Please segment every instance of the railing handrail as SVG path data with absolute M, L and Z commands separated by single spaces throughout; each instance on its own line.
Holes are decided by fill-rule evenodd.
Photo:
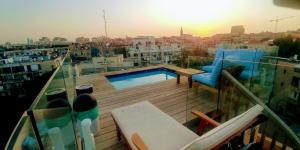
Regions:
M 13 147 L 15 143 L 11 143 L 14 141 L 18 138 L 18 136 L 24 126 L 27 119 L 29 119 L 26 113 L 24 112 L 18 122 L 9 138 L 4 149 L 6 150 L 13 149 Z
M 263 58 L 268 58 L 280 60 L 289 60 L 291 59 L 283 57 L 273 56 L 263 56 Z
M 222 74 L 225 78 L 229 80 L 234 84 L 236 88 L 252 101 L 257 104 L 261 105 L 264 109 L 263 111 L 265 115 L 269 118 L 273 119 L 278 126 L 282 128 L 287 135 L 292 139 L 293 139 L 296 144 L 300 145 L 300 141 L 299 139 L 289 126 L 278 116 L 267 106 L 256 96 L 244 86 L 227 71 L 223 69 Z

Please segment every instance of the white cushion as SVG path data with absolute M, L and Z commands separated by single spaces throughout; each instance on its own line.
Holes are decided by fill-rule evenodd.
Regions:
M 189 143 L 195 139 L 199 136 L 194 133 L 178 122 L 157 108 L 147 101 L 143 101 L 145 102 L 140 102 L 135 104 L 123 107 L 112 110 L 112 115 L 129 144 L 132 149 L 137 149 L 131 141 L 131 137 L 133 133 L 137 132 L 141 137 L 150 150 L 174 150 L 179 149 Z
M 263 107 L 259 105 L 256 105 L 251 108 L 245 112 L 238 116 L 233 118 L 217 127 L 211 130 L 193 141 L 189 144 L 183 147 L 182 149 L 189 150 L 205 150 L 214 148 L 216 146 L 245 127 L 247 125 L 253 121 L 258 115 L 262 113 L 263 109 Z

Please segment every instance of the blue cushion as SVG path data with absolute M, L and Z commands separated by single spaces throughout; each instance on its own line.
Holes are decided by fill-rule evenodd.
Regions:
M 217 61 L 218 60 L 223 58 L 223 56 L 224 50 L 222 49 L 217 49 L 216 51 L 214 60 L 212 65 L 215 65 Z
M 222 65 L 223 61 L 222 60 L 218 60 L 216 63 L 216 64 L 213 70 L 212 71 L 212 79 L 215 83 L 218 78 L 222 70 Z
M 253 67 L 251 68 L 255 71 L 258 71 L 259 69 L 260 62 L 258 61 L 254 62 L 253 63 Z
M 253 61 L 245 60 L 239 60 L 235 62 L 236 64 L 243 65 L 245 67 L 244 70 L 253 70 L 254 66 L 254 62 Z
M 254 71 L 258 72 L 259 67 L 260 63 L 260 62 L 262 58 L 265 54 L 263 49 L 258 49 L 255 56 L 255 60 L 253 68 Z
M 265 54 L 263 49 L 259 49 L 256 51 L 255 60 L 256 61 L 258 61 L 259 62 Z
M 206 72 L 212 72 L 212 71 L 215 66 L 217 61 L 223 59 L 224 51 L 223 49 L 217 49 L 215 55 L 215 57 L 212 64 L 210 65 L 203 66 L 201 69 Z
M 204 66 L 203 65 L 202 70 L 208 72 L 212 73 L 218 61 L 224 58 L 223 67 L 224 68 L 234 65 L 242 65 L 245 67 L 243 73 L 242 71 L 241 77 L 245 79 L 249 78 L 258 74 L 258 69 L 259 63 L 264 54 L 264 52 L 262 49 L 254 50 L 246 49 L 228 50 L 218 49 L 216 52 L 215 58 L 212 65 Z M 221 69 L 216 69 L 219 70 Z
M 213 65 L 206 65 L 208 66 L 204 66 L 200 69 L 206 72 L 212 72 L 212 71 L 215 66 Z
M 248 79 L 252 77 L 256 76 L 260 73 L 256 70 L 243 70 L 240 76 L 241 79 Z
M 194 80 L 201 83 L 205 84 L 212 87 L 216 87 L 218 78 L 219 78 L 220 74 L 222 70 L 222 60 L 218 60 L 217 62 L 216 60 L 216 64 L 211 73 L 204 73 L 200 74 L 192 75 L 192 80 Z
M 224 61 L 223 59 L 223 68 L 225 68 L 236 65 L 237 64 L 235 59 L 234 61 L 233 61 L 229 59 L 225 59 Z M 201 70 L 209 73 L 212 72 L 215 66 L 216 65 L 206 65 L 208 66 L 203 66 L 201 69 Z
M 236 52 L 238 51 L 235 50 L 224 50 L 224 55 L 223 53 L 224 57 L 222 58 L 225 58 L 229 56 L 236 56 Z
M 237 49 L 237 53 L 239 53 L 240 60 L 247 61 L 253 61 L 255 58 L 256 50 L 243 49 L 239 49 L 238 51 Z
M 217 49 L 215 56 L 217 58 L 222 58 L 223 57 L 224 49 Z
M 225 57 L 223 62 L 224 64 L 223 63 L 224 67 L 230 66 L 228 65 L 232 65 L 239 64 L 237 62 L 239 61 L 239 57 L 233 54 L 229 55 Z
M 205 84 L 213 87 L 216 86 L 212 83 L 210 77 L 211 79 L 211 73 L 201 73 L 203 74 L 198 74 L 192 75 L 192 80 Z
M 245 72 L 242 74 L 248 74 L 243 77 L 249 76 L 250 78 L 249 73 L 245 73 L 247 69 L 248 70 L 253 71 L 253 72 L 257 72 L 259 64 L 260 61 L 264 54 L 264 51 L 262 49 L 256 50 L 243 49 L 239 49 L 238 51 L 237 49 L 236 56 L 240 57 L 239 58 L 239 60 L 233 62 L 239 65 L 243 65 L 245 68 Z
M 242 52 L 241 59 L 241 63 L 239 63 L 246 67 L 245 68 L 243 72 L 241 73 L 240 78 L 244 79 L 248 79 L 252 77 L 257 76 L 259 73 L 259 65 L 260 61 L 264 55 L 264 51 L 261 49 L 257 49 L 259 50 L 240 50 L 241 54 Z

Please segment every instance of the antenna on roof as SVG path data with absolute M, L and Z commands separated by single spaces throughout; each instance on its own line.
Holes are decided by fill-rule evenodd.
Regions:
M 104 23 L 105 27 L 104 25 L 105 29 L 105 35 L 107 39 L 107 26 L 106 21 L 105 10 L 103 8 L 103 15 Z
M 288 17 L 279 18 L 277 17 L 274 19 L 270 20 L 270 22 L 275 22 L 275 27 L 274 32 L 277 33 L 278 22 L 282 20 L 289 19 L 294 17 L 296 16 L 290 16 Z

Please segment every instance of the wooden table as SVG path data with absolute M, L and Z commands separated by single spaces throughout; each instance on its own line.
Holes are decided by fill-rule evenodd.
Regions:
M 204 71 L 196 69 L 189 68 L 187 69 L 181 68 L 183 69 L 176 69 L 175 72 L 176 70 L 177 80 L 177 84 L 180 84 L 180 76 L 182 75 L 188 77 L 188 80 L 189 88 L 193 87 L 192 86 L 192 75 L 197 74 L 203 73 Z

